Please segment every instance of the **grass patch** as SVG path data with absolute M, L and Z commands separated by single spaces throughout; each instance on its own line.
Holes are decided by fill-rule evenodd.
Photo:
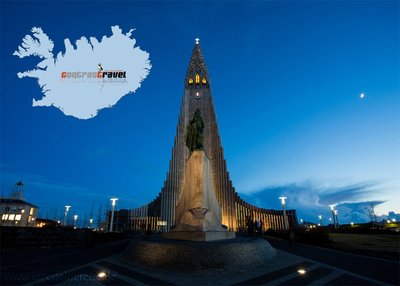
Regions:
M 325 247 L 332 248 L 338 250 L 350 252 L 377 257 L 388 259 L 399 260 L 400 256 L 400 236 L 395 234 L 392 235 L 388 234 L 358 234 L 336 233 L 330 233 L 329 235 L 331 243 L 324 245 Z

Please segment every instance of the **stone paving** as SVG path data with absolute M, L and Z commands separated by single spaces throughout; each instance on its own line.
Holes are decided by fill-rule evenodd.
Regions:
M 156 272 L 139 268 L 128 263 L 117 255 L 96 261 L 89 264 L 80 266 L 62 273 L 50 276 L 26 285 L 273 285 L 385 285 L 384 283 L 311 260 L 300 257 L 281 250 L 277 250 L 278 254 L 275 260 L 270 263 L 250 270 L 208 275 L 194 275 L 190 273 L 175 273 L 158 271 Z M 100 278 L 98 275 L 103 272 L 105 276 Z

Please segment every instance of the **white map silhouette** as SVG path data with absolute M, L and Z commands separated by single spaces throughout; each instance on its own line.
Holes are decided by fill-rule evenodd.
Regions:
M 69 39 L 64 39 L 65 53 L 59 52 L 56 58 L 53 54 L 54 43 L 40 28 L 34 27 L 31 31 L 33 35 L 26 35 L 18 49 L 12 54 L 22 58 L 29 56 L 37 56 L 43 60 L 32 70 L 17 73 L 19 78 L 28 77 L 37 78 L 44 97 L 39 100 L 33 99 L 33 106 L 55 106 L 65 114 L 81 119 L 88 119 L 96 116 L 100 109 L 112 107 L 124 96 L 137 90 L 150 71 L 151 67 L 148 53 L 135 46 L 136 40 L 131 38 L 133 29 L 124 35 L 118 26 L 111 26 L 112 34 L 109 38 L 105 36 L 99 41 L 93 37 L 88 38 L 82 37 L 76 41 L 76 49 L 71 43 Z M 100 78 L 61 78 L 62 72 L 97 72 L 99 63 L 104 70 L 120 70 L 126 72 L 126 79 L 113 80 Z

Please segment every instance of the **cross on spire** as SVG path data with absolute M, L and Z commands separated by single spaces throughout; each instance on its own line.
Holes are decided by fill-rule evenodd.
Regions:
M 199 44 L 199 40 L 200 40 L 198 37 L 195 39 L 195 43 L 198 44 Z

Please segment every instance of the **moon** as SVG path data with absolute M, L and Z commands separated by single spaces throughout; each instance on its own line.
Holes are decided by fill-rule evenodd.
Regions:
M 360 93 L 360 99 L 364 99 L 365 97 L 365 93 Z

